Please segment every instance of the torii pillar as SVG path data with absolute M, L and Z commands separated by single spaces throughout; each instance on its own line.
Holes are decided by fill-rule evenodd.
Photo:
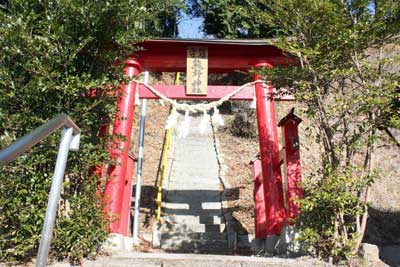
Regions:
M 116 161 L 115 165 L 109 167 L 109 178 L 106 184 L 104 194 L 105 211 L 111 219 L 110 229 L 110 242 L 115 246 L 115 249 L 121 249 L 124 245 L 124 239 L 122 234 L 125 232 L 120 226 L 125 187 L 131 182 L 126 180 L 133 177 L 127 177 L 128 162 L 131 140 L 131 136 L 134 117 L 134 104 L 136 85 L 135 81 L 130 83 L 121 85 L 117 102 L 117 110 L 113 128 L 113 136 L 122 136 L 123 140 L 119 137 L 113 140 L 111 147 L 109 150 L 112 160 Z M 138 75 L 141 70 L 141 65 L 137 60 L 130 59 L 125 62 L 125 66 L 124 70 L 126 75 L 130 78 Z
M 273 95 L 273 90 L 272 86 L 261 83 L 255 84 L 256 106 L 259 141 L 261 160 L 261 170 L 262 170 L 266 219 L 266 242 L 265 249 L 267 253 L 273 254 L 273 249 L 286 219 L 286 214 L 284 206 L 282 184 L 282 179 L 279 158 L 279 149 L 275 109 Z M 263 67 L 272 68 L 273 65 L 265 61 L 254 63 L 254 67 L 258 68 Z M 254 80 L 262 79 L 260 75 L 255 74 Z

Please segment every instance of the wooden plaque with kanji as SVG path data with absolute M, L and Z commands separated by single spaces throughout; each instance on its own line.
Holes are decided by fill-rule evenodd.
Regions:
M 186 95 L 207 95 L 208 77 L 208 48 L 200 46 L 191 46 L 187 48 L 187 54 L 186 77 Z

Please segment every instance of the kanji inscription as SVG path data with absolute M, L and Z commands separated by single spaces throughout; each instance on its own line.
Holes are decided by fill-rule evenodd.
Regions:
M 187 61 L 186 74 L 187 78 L 186 87 L 186 95 L 207 95 L 208 71 L 208 47 L 192 46 L 187 48 Z

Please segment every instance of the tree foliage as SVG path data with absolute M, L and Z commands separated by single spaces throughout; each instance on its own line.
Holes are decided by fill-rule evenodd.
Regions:
M 204 22 L 203 29 L 206 34 L 211 35 L 217 38 L 263 38 L 273 36 L 277 34 L 277 29 L 265 22 L 265 13 L 268 9 L 268 5 L 267 1 L 261 0 L 203 0 L 199 1 L 195 0 L 191 0 L 189 3 L 189 8 L 191 15 L 204 18 Z
M 305 198 L 301 200 L 302 214 L 299 221 L 302 240 L 316 248 L 319 255 L 336 260 L 346 258 L 358 250 L 366 226 L 370 186 L 376 176 L 374 161 L 374 147 L 378 136 L 377 129 L 390 126 L 398 127 L 398 99 L 400 56 L 399 40 L 400 4 L 396 1 L 375 1 L 374 4 L 367 0 L 347 1 L 279 0 L 270 2 L 270 10 L 266 18 L 266 22 L 281 29 L 283 36 L 274 43 L 298 62 L 293 65 L 263 71 L 276 87 L 292 87 L 296 93 L 296 99 L 304 105 L 306 114 L 312 121 L 317 133 L 317 140 L 322 146 L 323 165 L 305 189 Z
M 399 90 L 400 48 L 399 44 L 400 14 L 400 2 L 392 0 L 328 0 L 324 1 L 306 0 L 237 0 L 205 1 L 193 1 L 192 13 L 205 19 L 204 29 L 206 33 L 222 38 L 265 37 L 274 36 L 278 38 L 270 41 L 281 48 L 296 63 L 263 70 L 265 78 L 277 87 L 293 87 L 297 99 L 304 108 L 304 112 L 312 122 L 317 135 L 317 140 L 322 146 L 323 165 L 305 185 L 305 198 L 301 200 L 302 214 L 298 222 L 301 232 L 301 240 L 314 247 L 320 256 L 334 260 L 342 259 L 354 254 L 360 244 L 366 225 L 370 185 L 376 176 L 373 158 L 376 139 L 382 136 L 378 130 L 390 127 L 399 127 Z
M 52 249 L 56 257 L 67 257 L 74 260 L 95 252 L 106 236 L 107 224 L 102 213 L 102 204 L 97 193 L 101 188 L 98 177 L 89 174 L 92 167 L 107 162 L 106 140 L 99 137 L 99 129 L 103 125 L 111 122 L 115 112 L 115 94 L 111 94 L 123 79 L 121 68 L 116 62 L 123 62 L 125 56 L 133 52 L 137 41 L 150 36 L 164 36 L 171 26 L 169 22 L 174 19 L 183 1 L 177 0 L 161 1 L 149 0 L 66 1 L 56 0 L 52 1 L 14 0 L 0 8 L 0 147 L 4 147 L 60 113 L 68 113 L 82 130 L 81 146 L 79 152 L 71 152 L 68 161 L 62 198 L 64 203 L 57 217 Z M 17 160 L 1 169 L 0 176 L 0 261 L 27 259 L 36 253 L 39 239 L 60 137 L 59 131 L 47 138 Z

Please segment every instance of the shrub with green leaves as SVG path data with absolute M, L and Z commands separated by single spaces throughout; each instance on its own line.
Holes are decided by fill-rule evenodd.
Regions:
M 353 252 L 358 232 L 356 220 L 357 216 L 363 212 L 363 205 L 358 195 L 368 186 L 373 182 L 374 175 L 366 178 L 353 176 L 354 170 L 329 175 L 323 179 L 307 179 L 304 185 L 304 198 L 299 200 L 301 207 L 301 213 L 297 219 L 300 229 L 300 235 L 298 241 L 302 242 L 306 249 L 314 249 L 321 258 L 331 258 L 335 261 L 351 257 Z
M 0 147 L 4 147 L 60 113 L 67 113 L 82 130 L 81 145 L 78 152 L 70 152 L 66 172 L 61 207 L 57 218 L 51 253 L 59 258 L 79 259 L 95 252 L 107 235 L 107 223 L 104 219 L 101 200 L 97 191 L 102 191 L 102 184 L 97 176 L 89 174 L 92 167 L 108 162 L 107 141 L 99 136 L 100 126 L 111 123 L 115 110 L 115 98 L 110 94 L 123 79 L 121 65 L 115 64 L 134 51 L 137 41 L 152 35 L 162 35 L 169 25 L 167 21 L 174 20 L 182 1 L 178 0 L 162 1 L 127 1 L 122 0 L 98 1 L 54 1 L 14 0 L 0 10 Z M 27 153 L 0 170 L 0 261 L 24 260 L 36 255 L 61 133 L 56 132 L 41 142 Z M 89 90 L 96 93 L 89 96 Z
M 298 220 L 301 238 L 306 243 L 312 245 L 320 256 L 335 261 L 347 259 L 358 251 L 365 231 L 368 215 L 368 205 L 371 185 L 379 167 L 374 160 L 376 140 L 384 135 L 378 131 L 388 127 L 398 127 L 396 120 L 399 114 L 398 101 L 400 58 L 400 2 L 391 0 L 379 1 L 360 0 L 349 1 L 279 0 L 269 1 L 271 13 L 265 16 L 267 23 L 280 29 L 283 35 L 272 42 L 295 59 L 297 63 L 289 66 L 277 66 L 273 69 L 263 70 L 266 77 L 278 88 L 289 87 L 294 89 L 296 100 L 300 102 L 316 133 L 316 140 L 321 146 L 322 165 L 312 177 L 307 177 L 313 182 L 305 184 L 305 199 L 300 201 L 302 214 Z
M 292 88 L 303 112 L 311 123 L 316 140 L 321 146 L 321 156 L 322 166 L 315 166 L 316 172 L 305 185 L 305 199 L 300 202 L 303 215 L 298 219 L 302 241 L 314 247 L 319 255 L 325 258 L 337 261 L 355 254 L 362 240 L 367 221 L 370 187 L 375 171 L 379 167 L 374 161 L 374 146 L 379 137 L 391 135 L 389 127 L 399 128 L 400 108 L 399 80 L 400 60 L 400 2 L 395 0 L 344 0 L 340 1 L 332 0 L 245 0 L 207 0 L 205 1 L 190 1 L 192 14 L 204 18 L 204 32 L 222 38 L 255 37 L 276 37 L 268 42 L 279 47 L 296 61 L 295 65 L 281 66 L 261 71 L 265 75 L 264 79 L 269 81 L 278 88 Z

